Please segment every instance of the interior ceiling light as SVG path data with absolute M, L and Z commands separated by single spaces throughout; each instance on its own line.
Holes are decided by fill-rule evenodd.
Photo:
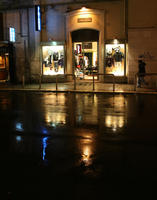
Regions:
M 87 9 L 84 5 L 81 9 L 81 11 L 86 11 Z

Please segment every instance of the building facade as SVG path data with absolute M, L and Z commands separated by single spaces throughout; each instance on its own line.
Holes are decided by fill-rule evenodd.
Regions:
M 73 74 L 80 79 L 87 80 L 92 79 L 92 74 L 95 73 L 95 78 L 100 81 L 110 81 L 110 74 L 114 74 L 117 82 L 133 83 L 138 69 L 138 58 L 142 56 L 147 65 L 146 71 L 149 73 L 157 73 L 157 44 L 156 46 L 157 20 L 155 14 L 157 6 L 155 0 L 146 1 L 126 0 L 97 0 L 77 1 L 71 0 L 67 1 L 57 0 L 41 0 L 19 6 L 10 6 L 10 9 L 1 9 L 0 16 L 0 25 L 1 29 L 0 40 L 0 79 L 9 80 L 13 82 L 21 82 L 24 76 L 27 82 L 38 81 L 40 74 L 43 82 L 53 82 L 56 74 L 62 79 L 68 74 Z M 105 79 L 104 76 L 96 74 L 106 74 Z M 152 77 L 152 83 L 156 81 Z M 4 49 L 8 49 L 7 53 Z

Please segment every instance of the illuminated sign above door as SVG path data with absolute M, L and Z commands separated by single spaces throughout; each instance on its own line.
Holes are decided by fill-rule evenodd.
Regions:
M 92 18 L 78 18 L 77 21 L 79 23 L 92 22 Z

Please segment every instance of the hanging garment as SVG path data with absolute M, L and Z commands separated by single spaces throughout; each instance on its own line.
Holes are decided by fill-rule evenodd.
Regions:
M 106 66 L 108 67 L 112 67 L 114 64 L 114 59 L 111 57 L 107 57 L 106 60 Z
M 53 61 L 57 61 L 59 56 L 58 53 L 59 52 L 54 52 L 53 55 Z
M 124 57 L 122 52 L 118 51 L 114 53 L 113 57 L 116 63 L 117 62 L 122 62 L 123 57 Z

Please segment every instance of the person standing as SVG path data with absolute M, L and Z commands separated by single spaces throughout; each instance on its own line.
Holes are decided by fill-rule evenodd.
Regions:
M 146 63 L 141 59 L 139 60 L 138 61 L 138 78 L 137 87 L 141 87 L 142 82 L 144 84 L 146 84 L 144 77 L 145 77 L 146 70 L 145 69 Z

